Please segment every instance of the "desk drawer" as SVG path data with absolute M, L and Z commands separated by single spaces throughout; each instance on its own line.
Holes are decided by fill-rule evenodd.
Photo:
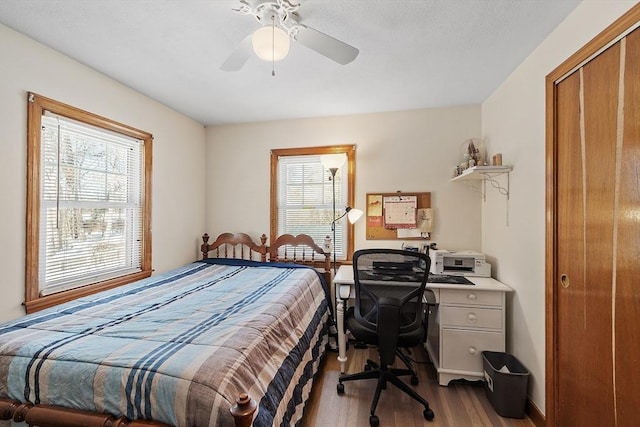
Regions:
M 502 316 L 503 310 L 500 308 L 493 309 L 489 308 L 469 307 L 459 307 L 448 306 L 440 308 L 441 324 L 444 326 L 454 326 L 502 330 L 503 326 L 503 321 Z
M 503 302 L 503 293 L 499 291 L 479 291 L 471 289 L 466 290 L 440 289 L 440 304 L 446 304 L 485 305 L 502 307 Z
M 468 331 L 443 329 L 442 334 L 442 358 L 441 360 L 442 368 L 464 371 L 479 372 L 483 372 L 483 364 L 481 352 L 486 350 L 493 351 L 504 351 L 504 334 L 500 332 Z

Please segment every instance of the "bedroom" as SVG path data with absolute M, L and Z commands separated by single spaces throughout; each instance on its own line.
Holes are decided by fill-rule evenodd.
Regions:
M 0 175 L 5 183 L 2 194 L 5 200 L 0 231 L 3 237 L 0 321 L 23 316 L 25 231 L 25 153 L 26 91 L 33 91 L 154 133 L 153 266 L 158 273 L 187 263 L 198 257 L 199 236 L 204 232 L 245 231 L 256 237 L 269 230 L 268 191 L 268 150 L 298 146 L 302 140 L 307 146 L 355 143 L 358 147 L 358 167 L 356 205 L 363 205 L 366 192 L 401 189 L 437 192 L 439 216 L 435 239 L 441 247 L 478 249 L 493 258 L 496 277 L 516 290 L 509 310 L 507 347 L 532 371 L 530 398 L 543 414 L 545 410 L 544 251 L 544 76 L 636 3 L 632 1 L 583 1 L 483 104 L 419 110 L 206 127 L 8 28 L 0 26 L 0 117 L 2 130 Z M 506 163 L 514 164 L 508 228 L 505 224 L 504 199 L 491 191 L 485 204 L 472 190 L 449 183 L 450 165 L 457 163 L 460 144 L 471 136 L 487 139 L 491 152 L 502 152 Z M 253 173 L 234 177 L 239 180 L 234 192 L 228 191 L 226 175 L 250 163 Z M 398 156 L 399 170 L 392 170 L 393 181 L 379 173 L 392 154 Z M 356 224 L 356 247 L 366 247 L 372 243 L 364 239 L 364 224 Z M 401 144 L 412 154 L 385 151 L 388 143 Z

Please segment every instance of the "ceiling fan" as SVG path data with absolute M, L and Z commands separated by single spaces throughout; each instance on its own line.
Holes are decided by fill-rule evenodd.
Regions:
M 236 71 L 241 69 L 248 59 L 254 53 L 263 60 L 275 62 L 284 58 L 288 54 L 289 44 L 291 39 L 342 65 L 348 64 L 356 58 L 359 53 L 358 49 L 319 31 L 300 23 L 298 13 L 299 3 L 295 3 L 291 0 L 240 0 L 239 8 L 233 10 L 242 15 L 253 15 L 263 26 L 246 37 L 219 68 L 224 71 Z

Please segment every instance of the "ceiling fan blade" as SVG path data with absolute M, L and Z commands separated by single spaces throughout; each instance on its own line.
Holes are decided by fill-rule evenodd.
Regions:
M 315 51 L 340 64 L 345 65 L 353 61 L 359 53 L 358 49 L 319 31 L 301 24 L 298 24 L 299 29 L 293 38 L 303 45 Z
M 237 71 L 241 69 L 247 61 L 252 54 L 253 51 L 251 42 L 252 34 L 245 37 L 235 51 L 231 53 L 231 54 L 220 67 L 221 70 L 226 71 Z

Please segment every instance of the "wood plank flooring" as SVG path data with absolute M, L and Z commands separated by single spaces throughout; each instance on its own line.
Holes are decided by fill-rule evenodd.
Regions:
M 391 384 L 382 392 L 376 413 L 379 418 L 381 427 L 397 426 L 402 427 L 427 426 L 432 427 L 495 427 L 536 427 L 529 418 L 521 419 L 503 418 L 497 414 L 486 397 L 482 382 L 453 381 L 448 387 L 438 386 L 435 371 L 424 350 L 416 349 L 412 357 L 421 363 L 416 364 L 420 381 L 417 390 L 429 403 L 435 414 L 435 419 L 429 423 L 423 418 L 422 407 Z M 327 353 L 318 377 L 315 382 L 305 410 L 302 425 L 307 427 L 324 426 L 340 427 L 345 426 L 364 427 L 369 426 L 369 412 L 376 384 L 376 380 L 366 380 L 345 382 L 345 395 L 337 395 L 336 386 L 339 375 L 339 365 L 336 359 L 336 353 Z M 349 347 L 347 372 L 357 372 L 363 369 L 367 357 L 377 361 L 376 348 L 365 350 Z

